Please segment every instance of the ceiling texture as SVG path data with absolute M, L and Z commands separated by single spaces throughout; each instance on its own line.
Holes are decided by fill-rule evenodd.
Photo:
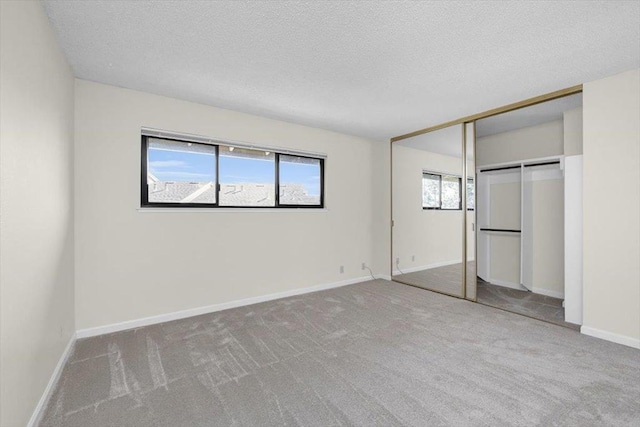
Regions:
M 436 124 L 600 78 L 640 66 L 640 1 L 563 1 L 545 2 L 503 1 L 495 2 L 473 1 L 425 2 L 381 1 L 61 1 L 43 1 L 63 49 L 77 78 L 153 93 L 378 140 L 382 140 Z

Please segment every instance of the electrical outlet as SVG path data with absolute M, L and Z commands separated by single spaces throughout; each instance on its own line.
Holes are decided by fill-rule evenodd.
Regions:
M 398 258 L 400 257 L 396 258 L 396 264 L 399 264 L 400 258 Z
M 412 255 L 412 262 L 416 261 L 415 260 L 415 255 Z
M 340 272 L 341 274 L 344 273 L 344 266 L 341 265 L 340 268 Z
M 365 262 L 362 262 L 361 267 L 362 270 L 365 270 L 366 266 Z

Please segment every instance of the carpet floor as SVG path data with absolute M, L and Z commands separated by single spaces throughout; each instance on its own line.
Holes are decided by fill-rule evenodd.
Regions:
M 578 332 L 482 305 L 383 280 L 379 280 L 258 304 L 78 341 L 54 391 L 40 426 L 350 426 L 590 426 L 595 425 L 640 426 L 640 351 L 579 334 Z
M 478 277 L 477 286 L 477 302 L 483 304 L 502 309 L 559 325 L 579 330 L 579 325 L 572 324 L 564 321 L 565 316 L 562 299 L 552 297 L 534 293 L 527 291 L 508 288 L 501 286 L 488 283 Z

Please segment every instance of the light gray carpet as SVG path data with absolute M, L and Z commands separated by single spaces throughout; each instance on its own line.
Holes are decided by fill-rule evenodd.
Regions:
M 378 280 L 78 341 L 77 346 L 58 383 L 41 426 L 332 426 L 336 425 L 385 426 L 463 426 L 470 425 L 503 426 L 599 425 L 638 426 L 640 421 L 640 351 L 581 335 L 577 332 L 485 306 L 396 283 Z
M 462 278 L 462 263 L 450 265 L 401 274 L 393 276 L 393 280 L 410 285 L 458 297 L 463 297 Z M 475 296 L 476 285 L 475 262 L 470 260 L 467 264 L 467 298 L 473 300 Z

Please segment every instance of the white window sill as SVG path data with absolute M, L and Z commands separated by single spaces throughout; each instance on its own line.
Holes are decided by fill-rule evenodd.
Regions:
M 328 208 L 221 208 L 164 208 L 151 207 L 147 208 L 137 208 L 136 211 L 143 213 L 222 213 L 269 213 L 296 212 L 315 213 L 328 212 Z

